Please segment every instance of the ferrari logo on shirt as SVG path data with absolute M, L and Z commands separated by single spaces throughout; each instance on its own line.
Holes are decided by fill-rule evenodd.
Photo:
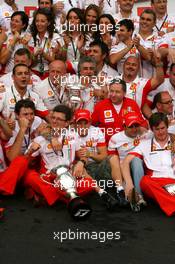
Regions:
M 168 28 L 169 23 L 168 22 L 164 22 L 163 27 L 164 28 Z
M 50 143 L 47 145 L 48 150 L 49 149 L 52 149 L 52 147 Z
M 53 92 L 52 91 L 48 91 L 48 96 L 52 96 L 53 94 Z
M 105 110 L 104 113 L 105 118 L 111 118 L 112 116 L 112 111 L 110 110 Z
M 90 97 L 93 97 L 94 95 L 94 91 L 92 89 L 90 92 Z
M 68 145 L 69 142 L 67 138 L 65 138 L 63 142 L 63 145 Z
M 15 104 L 15 99 L 13 98 L 11 98 L 10 101 L 11 104 Z
M 128 147 L 128 143 L 124 143 L 123 146 L 124 147 L 126 147 L 124 148 Z
M 86 147 L 92 147 L 93 145 L 93 144 L 92 140 L 90 140 L 86 142 Z
M 133 144 L 135 147 L 139 145 L 140 141 L 140 139 L 135 139 L 133 143 Z
M 10 13 L 7 11 L 5 12 L 4 13 L 5 18 L 6 17 L 10 17 Z
M 135 54 L 136 52 L 136 47 L 135 46 L 130 50 L 130 54 Z

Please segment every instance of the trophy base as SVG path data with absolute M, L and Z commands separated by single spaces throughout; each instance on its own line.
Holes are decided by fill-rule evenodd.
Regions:
M 82 199 L 79 197 L 77 197 L 73 199 L 69 202 L 68 206 L 68 210 L 71 216 L 76 220 L 82 220 L 87 219 L 90 215 L 92 211 L 92 210 L 88 204 Z

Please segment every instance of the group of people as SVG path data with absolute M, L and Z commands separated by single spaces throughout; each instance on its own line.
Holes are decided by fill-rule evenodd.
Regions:
M 164 212 L 169 216 L 175 214 L 175 85 L 175 14 L 169 15 L 167 11 L 168 4 L 167 0 L 151 0 L 151 8 L 145 8 L 139 18 L 133 11 L 135 0 L 87 0 L 83 1 L 67 0 L 38 0 L 33 17 L 29 17 L 24 11 L 20 10 L 15 0 L 4 0 L 0 12 L 0 138 L 0 195 L 5 196 L 14 194 L 18 185 L 23 189 L 26 198 L 32 199 L 39 204 L 45 202 L 50 206 L 59 201 L 69 203 L 71 198 L 61 184 L 55 184 L 57 176 L 53 173 L 54 169 L 60 166 L 66 166 L 75 179 L 76 185 L 76 194 L 81 197 L 95 191 L 108 209 L 113 210 L 118 207 L 128 207 L 137 212 L 147 205 L 147 197 L 156 201 Z M 80 217 L 87 212 L 79 212 Z

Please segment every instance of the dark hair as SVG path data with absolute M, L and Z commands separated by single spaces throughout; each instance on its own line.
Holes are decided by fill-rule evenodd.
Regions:
M 26 67 L 29 71 L 29 67 L 25 64 L 22 63 L 18 64 L 14 66 L 12 71 L 13 75 L 15 74 L 17 66 L 18 67 L 22 67 L 20 66 Z
M 168 128 L 168 119 L 167 115 L 163 113 L 157 112 L 158 113 L 153 113 L 149 119 L 149 124 L 151 129 L 153 129 L 153 127 L 155 127 L 159 126 L 160 123 L 163 122 L 165 123 L 167 128 Z
M 11 16 L 11 21 L 12 19 L 12 18 L 18 15 L 21 17 L 22 24 L 26 26 L 24 27 L 23 30 L 24 31 L 27 29 L 29 21 L 29 17 L 28 16 L 24 11 L 15 11 Z
M 110 86 L 114 84 L 121 84 L 122 85 L 122 89 L 125 94 L 127 90 L 126 82 L 123 80 L 119 78 L 113 78 L 115 79 L 111 80 L 109 84 Z
M 79 8 L 71 8 L 68 12 L 66 16 L 67 21 L 68 20 L 69 14 L 72 12 L 76 13 L 76 14 L 80 20 L 80 24 L 84 24 L 84 18 L 82 10 Z
M 119 23 L 119 26 L 125 26 L 127 29 L 127 31 L 132 31 L 133 33 L 134 29 L 134 22 L 133 24 L 132 20 L 128 19 L 121 19 L 123 20 L 119 21 L 118 25 Z
M 84 16 L 84 20 L 86 24 L 86 17 L 89 10 L 91 10 L 95 11 L 97 15 L 96 22 L 96 24 L 98 20 L 100 15 L 100 8 L 97 6 L 93 4 L 90 4 L 85 10 Z
M 140 18 L 142 15 L 142 14 L 146 13 L 147 14 L 151 14 L 153 17 L 155 23 L 156 21 L 156 16 L 155 12 L 151 9 L 146 9 L 142 12 Z
M 114 36 L 116 31 L 116 23 L 112 15 L 108 14 L 102 14 L 99 18 L 97 22 L 98 27 L 100 23 L 100 19 L 105 17 L 109 19 L 110 22 L 113 26 L 112 32 L 111 30 L 110 34 Z
M 59 112 L 65 114 L 66 121 L 70 121 L 72 117 L 73 113 L 72 114 L 72 109 L 69 107 L 65 105 L 61 104 L 56 106 L 55 106 L 53 110 L 53 112 Z
M 102 54 L 106 54 L 107 57 L 109 54 L 109 49 L 107 45 L 107 44 L 102 41 L 100 41 L 94 40 L 94 41 L 90 43 L 89 47 L 98 46 L 101 50 Z
M 21 48 L 17 50 L 16 51 L 14 55 L 14 56 L 19 55 L 17 56 L 27 55 L 28 59 L 31 59 L 31 55 L 30 51 L 26 48 Z
M 15 105 L 15 110 L 14 108 L 15 113 L 19 115 L 21 108 L 31 108 L 35 113 L 35 106 L 34 102 L 29 99 L 22 99 L 18 101 Z
M 53 5 L 53 0 L 50 0 L 51 5 Z M 38 5 L 39 5 L 41 0 L 38 0 Z
M 47 31 L 49 35 L 49 38 L 52 39 L 54 33 L 55 25 L 55 17 L 53 13 L 50 9 L 46 8 L 41 8 L 40 10 L 40 8 L 34 12 L 34 15 L 32 23 L 30 27 L 30 29 L 32 36 L 33 37 L 35 46 L 36 46 L 36 37 L 38 33 L 38 31 L 36 25 L 36 17 L 38 14 L 42 14 L 42 15 L 46 16 L 47 19 L 50 24 L 48 26 Z
M 93 63 L 96 69 L 96 62 L 94 58 L 89 56 L 84 56 L 82 57 L 81 57 L 78 63 L 78 75 L 80 75 L 81 65 L 87 62 L 88 63 Z
M 160 103 L 161 101 L 161 93 L 163 92 L 158 92 L 160 93 L 157 93 L 154 97 L 152 105 L 152 109 L 156 108 L 157 103 Z

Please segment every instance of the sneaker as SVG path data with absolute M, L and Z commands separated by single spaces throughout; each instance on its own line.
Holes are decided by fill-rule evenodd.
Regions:
M 121 191 L 117 192 L 116 197 L 117 195 L 117 200 L 119 204 L 119 206 L 123 207 L 127 207 L 129 204 L 128 200 L 126 200 L 125 195 L 125 194 L 124 190 L 119 190 Z
M 134 212 L 140 212 L 141 210 L 141 205 L 139 203 L 139 195 L 135 190 L 134 188 L 133 188 L 130 193 L 128 199 L 130 203 L 131 210 Z
M 116 199 L 108 193 L 107 192 L 103 192 L 101 196 L 101 198 L 106 206 L 107 206 L 107 209 L 112 210 L 117 204 L 118 206 L 118 203 Z

